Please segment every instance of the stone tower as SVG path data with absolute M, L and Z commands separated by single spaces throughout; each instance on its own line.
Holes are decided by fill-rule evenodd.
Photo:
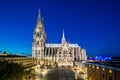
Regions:
M 39 8 L 38 16 L 37 23 L 35 27 L 33 36 L 32 49 L 32 57 L 37 58 L 43 59 L 44 58 L 45 48 L 46 38 L 46 34 L 44 28 L 44 24 L 40 14 L 40 10 Z

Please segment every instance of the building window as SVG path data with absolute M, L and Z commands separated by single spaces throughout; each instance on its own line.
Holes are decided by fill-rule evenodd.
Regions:
M 67 51 L 65 50 L 64 49 L 63 54 L 67 54 Z
M 43 46 L 43 43 L 41 43 L 41 46 Z
M 37 41 L 37 45 L 39 45 L 39 41 Z
M 39 36 L 39 32 L 37 32 L 37 36 Z
M 92 66 L 93 69 L 95 66 Z
M 90 67 L 91 67 L 90 63 L 89 66 Z
M 102 74 L 102 78 L 106 77 L 104 76 L 106 75 Z
M 109 76 L 109 80 L 112 80 L 112 78 L 113 77 Z
M 112 70 L 109 70 L 110 75 L 112 72 Z
M 98 69 L 99 69 L 99 67 L 95 67 Z
M 102 71 L 104 71 L 104 68 L 102 68 Z

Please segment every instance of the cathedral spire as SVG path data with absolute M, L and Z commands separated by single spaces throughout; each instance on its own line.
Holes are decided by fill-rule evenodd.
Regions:
M 62 39 L 66 40 L 65 39 L 64 31 L 63 29 L 63 34 Z
M 66 42 L 64 31 L 63 29 L 63 31 L 62 42 Z
M 40 9 L 38 11 L 38 18 L 37 23 L 40 23 L 41 22 L 41 18 Z

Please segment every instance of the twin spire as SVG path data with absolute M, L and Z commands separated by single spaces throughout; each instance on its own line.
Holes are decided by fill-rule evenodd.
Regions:
M 41 22 L 41 18 L 40 9 L 38 11 L 38 18 L 37 23 Z
M 40 12 L 40 8 L 38 11 L 38 15 L 37 24 L 41 23 L 42 21 L 41 15 Z M 63 41 L 67 42 L 66 41 L 65 37 L 64 30 L 63 31 L 62 42 L 65 42 Z

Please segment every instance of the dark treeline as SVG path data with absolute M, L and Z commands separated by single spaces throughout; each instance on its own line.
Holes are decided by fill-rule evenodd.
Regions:
M 0 61 L 0 80 L 24 80 L 22 79 L 26 80 L 30 80 L 28 79 L 34 80 L 35 75 L 35 71 L 34 70 L 30 68 L 31 69 L 26 69 L 25 67 L 20 64 L 11 62 L 4 61 Z

